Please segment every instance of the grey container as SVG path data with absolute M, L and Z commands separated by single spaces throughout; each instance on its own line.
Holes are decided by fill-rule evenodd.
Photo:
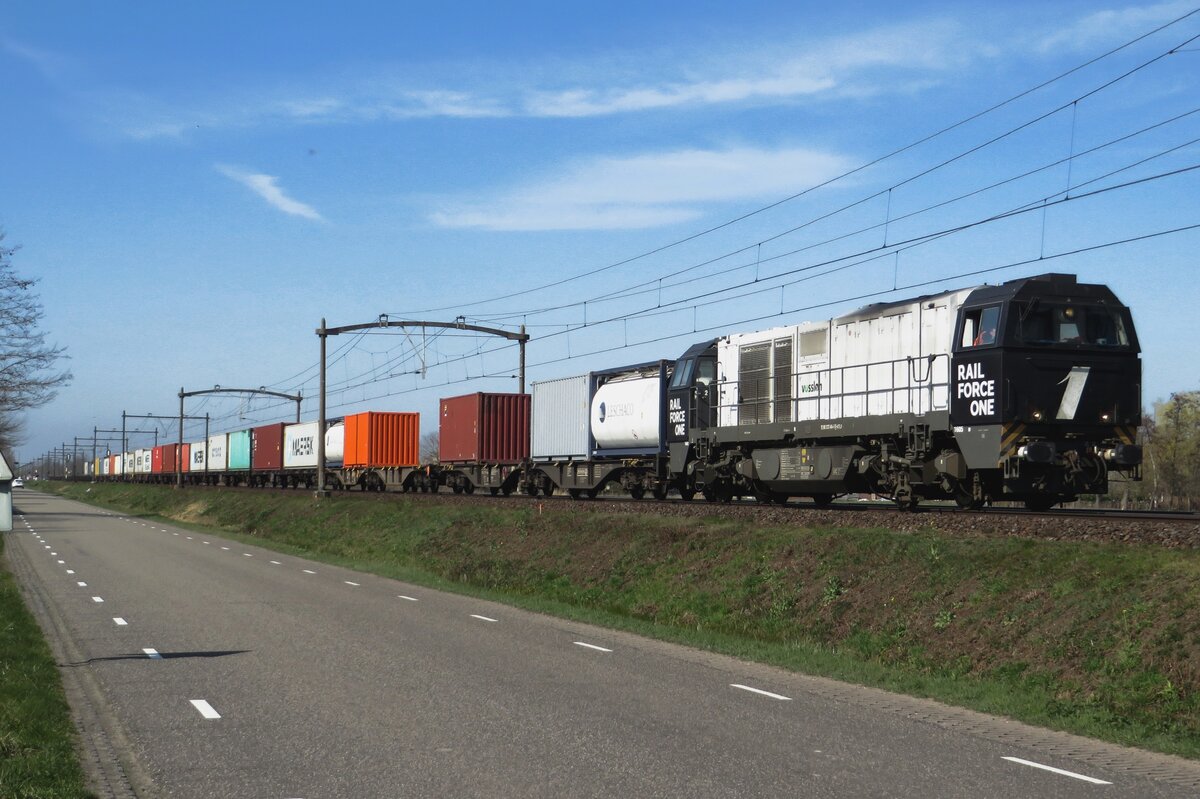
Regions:
M 532 383 L 531 457 L 535 460 L 586 460 L 592 448 L 590 432 L 590 373 L 577 376 Z

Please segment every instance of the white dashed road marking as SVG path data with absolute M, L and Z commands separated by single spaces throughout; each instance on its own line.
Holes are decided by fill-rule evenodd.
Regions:
M 317 572 L 311 570 L 305 569 L 301 570 L 307 574 L 311 575 L 316 573 Z
M 346 584 L 351 586 L 358 587 L 360 586 L 360 584 L 355 582 L 349 581 L 342 581 Z
M 246 557 L 253 557 L 253 554 L 251 553 L 244 553 L 242 554 Z
M 602 652 L 611 653 L 613 650 L 599 646 L 579 641 L 575 641 L 574 644 L 578 646 Z
M 87 583 L 82 581 L 77 581 L 77 585 L 80 587 L 87 587 Z
M 206 719 L 219 719 L 221 717 L 206 700 L 190 700 L 190 702 L 201 714 Z
M 104 602 L 103 598 L 102 598 L 98 596 L 93 596 L 92 599 L 95 603 L 102 603 Z
M 128 622 L 124 619 L 120 617 L 114 617 L 113 619 L 114 623 L 118 626 L 127 626 Z
M 277 561 L 271 560 L 273 561 L 269 561 L 270 564 L 275 565 L 281 565 L 281 563 Z
M 151 659 L 162 659 L 162 655 L 154 648 L 143 648 L 143 652 Z
M 230 548 L 226 546 L 222 546 L 221 549 L 227 551 L 230 549 Z
M 67 569 L 66 572 L 69 575 L 74 575 L 75 573 L 75 571 L 70 569 Z
M 398 595 L 398 598 L 408 601 L 415 602 L 420 601 L 414 597 L 403 595 Z
M 475 614 L 471 614 L 471 617 L 480 620 L 490 622 L 496 622 L 499 620 L 492 618 Z
M 1001 759 L 1012 762 L 1073 778 L 1094 784 L 1105 785 L 1110 785 L 1110 782 L 1069 771 L 1015 757 L 1006 756 Z
M 732 687 L 783 701 L 792 701 L 790 697 L 784 696 L 748 686 L 739 684 L 730 684 Z

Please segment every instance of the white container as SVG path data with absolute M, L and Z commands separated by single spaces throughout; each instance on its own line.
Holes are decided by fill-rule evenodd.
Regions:
M 590 429 L 598 450 L 658 447 L 662 439 L 663 406 L 662 401 L 663 382 L 659 375 L 651 377 L 616 378 L 607 382 L 597 390 L 591 401 Z
M 189 472 L 204 472 L 206 461 L 206 441 L 198 441 L 190 444 L 189 449 Z
M 133 452 L 124 452 L 121 457 L 121 465 L 120 474 L 127 475 L 134 473 L 134 469 L 135 457 Z
M 590 449 L 589 422 L 590 399 L 589 394 L 590 375 L 583 375 L 556 379 L 533 383 L 531 389 L 531 455 L 537 460 L 587 459 Z
M 108 476 L 110 473 L 111 459 L 106 456 L 101 459 L 100 463 L 101 467 L 101 476 Z
M 283 464 L 285 469 L 315 468 L 317 464 L 317 446 L 318 422 L 305 422 L 285 426 L 284 430 L 283 453 Z M 340 466 L 343 460 L 345 427 L 343 423 L 339 422 L 328 428 L 325 434 L 325 455 L 327 467 Z
M 134 474 L 143 474 L 150 473 L 152 462 L 152 452 L 148 449 L 136 449 L 134 455 Z
M 213 472 L 220 472 L 226 470 L 228 453 L 227 450 L 227 434 L 210 435 L 207 441 L 207 456 L 208 471 Z

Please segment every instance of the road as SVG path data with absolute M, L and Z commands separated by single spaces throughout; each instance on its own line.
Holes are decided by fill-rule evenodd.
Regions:
M 89 764 L 103 796 L 178 797 L 898 797 L 1191 797 L 1200 789 L 1200 764 L 1120 748 L 917 700 L 811 677 L 292 557 L 200 532 L 104 511 L 60 498 L 18 489 L 14 531 L 7 539 L 8 558 L 58 656 Z

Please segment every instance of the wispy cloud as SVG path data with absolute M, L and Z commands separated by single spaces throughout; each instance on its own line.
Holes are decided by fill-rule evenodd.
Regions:
M 312 207 L 288 196 L 278 185 L 278 177 L 260 173 L 253 173 L 227 165 L 219 164 L 215 167 L 222 174 L 248 188 L 278 210 L 288 214 L 318 221 L 322 220 L 321 215 Z
M 515 231 L 582 229 L 638 229 L 685 222 L 699 217 L 710 203 L 778 196 L 823 181 L 847 169 L 848 161 L 835 154 L 803 148 L 759 149 L 742 147 L 719 150 L 692 149 L 592 159 L 566 166 L 559 175 L 513 188 L 481 202 L 448 203 L 429 219 L 441 227 Z
M 467 118 L 527 117 L 532 118 L 590 117 L 677 108 L 795 101 L 839 94 L 859 95 L 878 92 L 888 85 L 912 85 L 912 79 L 937 74 L 962 63 L 972 50 L 962 47 L 962 29 L 956 22 L 941 20 L 897 25 L 819 42 L 787 40 L 756 43 L 756 47 L 679 60 L 673 54 L 643 53 L 567 64 L 514 67 L 500 64 L 491 69 L 448 68 L 460 86 L 420 87 L 390 68 L 365 77 L 334 79 L 315 94 L 281 88 L 256 90 L 257 97 L 227 98 L 165 113 L 148 102 L 124 117 L 126 134 L 138 139 L 178 136 L 195 129 L 240 128 L 272 125 L 339 124 L 440 117 Z
M 0 36 L 0 51 L 6 54 L 24 61 L 33 66 L 44 78 L 53 81 L 59 78 L 61 74 L 72 66 L 71 59 L 57 52 L 34 46 L 5 37 Z
M 1082 50 L 1106 43 L 1124 40 L 1181 16 L 1195 8 L 1195 0 L 1172 0 L 1155 4 L 1127 6 L 1122 8 L 1101 10 L 1089 14 L 1039 40 L 1037 46 L 1040 51 L 1047 52 L 1063 49 Z

